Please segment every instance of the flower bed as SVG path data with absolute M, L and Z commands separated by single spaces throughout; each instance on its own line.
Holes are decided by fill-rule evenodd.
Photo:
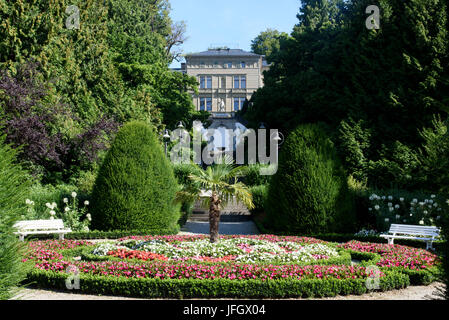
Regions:
M 422 273 L 434 267 L 437 262 L 437 257 L 427 251 L 401 246 L 393 246 L 354 242 L 338 245 L 311 238 L 264 236 L 246 236 L 222 237 L 218 244 L 209 244 L 205 236 L 149 236 L 124 238 L 115 243 L 106 243 L 95 245 L 86 241 L 46 241 L 28 242 L 29 249 L 24 261 L 35 266 L 27 278 L 41 286 L 63 288 L 69 267 L 79 271 L 82 292 L 154 297 L 291 297 L 330 296 L 338 294 L 361 294 L 368 291 L 366 282 L 375 278 L 379 280 L 378 290 L 406 287 L 410 282 L 409 274 L 400 271 L 419 269 Z M 375 257 L 379 271 L 371 268 L 372 261 L 351 266 L 349 252 L 357 253 L 370 259 Z M 130 285 L 129 290 L 123 287 L 127 281 Z M 81 255 L 82 261 L 73 258 Z M 117 293 L 119 287 L 124 292 Z

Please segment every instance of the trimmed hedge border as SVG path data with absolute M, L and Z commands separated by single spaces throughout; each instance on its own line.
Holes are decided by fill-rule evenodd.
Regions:
M 356 236 L 353 234 L 339 234 L 328 233 L 322 234 L 302 235 L 304 236 L 319 239 L 324 241 L 344 243 L 353 240 L 364 242 L 381 243 L 387 243 L 387 240 L 378 236 L 372 236 L 364 237 Z M 411 239 L 395 239 L 395 244 L 408 246 L 418 248 L 426 248 L 426 244 L 424 241 L 420 241 Z M 265 228 L 261 222 L 253 220 L 260 232 L 264 234 L 271 234 L 281 236 L 297 236 L 297 234 L 293 234 L 278 232 L 274 232 Z M 444 242 L 443 240 L 438 240 L 433 242 L 433 245 L 436 251 L 440 251 L 442 249 Z
M 333 297 L 337 295 L 361 295 L 368 292 L 365 279 L 318 279 L 296 280 L 275 280 L 271 281 L 251 280 L 240 281 L 225 279 L 206 280 L 168 279 L 128 278 L 80 274 L 80 288 L 83 294 L 94 294 L 151 298 L 176 298 L 180 299 L 189 298 L 294 298 Z M 65 281 L 70 275 L 66 273 L 38 270 L 34 270 L 28 274 L 27 280 L 40 287 L 51 288 L 67 291 Z M 393 270 L 380 279 L 380 291 L 385 291 L 404 288 L 411 284 L 408 275 Z
M 139 230 L 123 231 L 119 230 L 111 231 L 99 231 L 79 232 L 75 232 L 69 233 L 65 235 L 65 239 L 70 240 L 85 240 L 104 239 L 108 239 L 113 240 L 118 239 L 129 236 L 144 236 L 149 235 L 153 236 L 164 235 L 175 235 L 179 233 L 179 227 L 171 229 L 155 230 Z M 58 239 L 57 235 L 49 234 L 51 235 L 31 235 L 26 238 L 28 240 L 37 240 L 54 239 Z

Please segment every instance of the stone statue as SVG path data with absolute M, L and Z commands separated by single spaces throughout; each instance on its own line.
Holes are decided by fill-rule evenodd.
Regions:
M 225 112 L 226 110 L 225 104 L 223 100 L 220 97 L 218 104 L 220 113 L 221 112 Z

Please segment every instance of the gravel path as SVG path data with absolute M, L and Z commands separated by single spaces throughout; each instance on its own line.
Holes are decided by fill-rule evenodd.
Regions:
M 396 290 L 385 292 L 380 292 L 367 294 L 360 296 L 338 296 L 333 298 L 313 299 L 311 300 L 436 300 L 440 299 L 437 292 L 438 288 L 441 287 L 441 283 L 434 283 L 428 286 L 415 286 L 400 290 Z M 129 298 L 123 297 L 88 295 L 55 291 L 36 289 L 23 289 L 13 300 L 144 300 L 146 299 Z M 304 299 L 287 299 L 290 300 L 306 300 Z M 211 299 L 202 299 L 205 300 L 213 300 Z M 229 300 L 227 299 L 218 299 L 221 300 Z M 155 300 L 162 300 L 160 299 L 152 299 Z
M 255 235 L 260 234 L 256 226 L 253 221 L 244 221 L 242 222 L 220 222 L 219 227 L 219 233 L 223 235 Z M 209 222 L 194 222 L 188 221 L 182 229 L 182 234 L 209 234 Z

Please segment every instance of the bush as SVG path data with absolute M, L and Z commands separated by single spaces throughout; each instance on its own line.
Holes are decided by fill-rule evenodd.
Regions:
M 190 185 L 193 181 L 188 177 L 193 171 L 195 164 L 174 164 L 174 173 L 179 185 L 184 186 Z M 184 225 L 190 217 L 193 211 L 194 201 L 185 201 L 181 203 L 181 214 L 180 218 L 178 222 L 179 225 Z
M 7 299 L 13 294 L 13 288 L 19 284 L 26 276 L 26 271 L 21 263 L 22 255 L 22 246 L 14 232 L 13 224 L 19 219 L 22 212 L 26 211 L 25 200 L 28 195 L 31 181 L 27 173 L 25 173 L 19 165 L 15 164 L 16 158 L 16 152 L 8 146 L 4 144 L 5 138 L 0 135 L 0 299 Z
M 267 168 L 269 166 L 267 165 L 255 164 L 253 165 L 249 165 L 247 166 L 247 170 L 245 175 L 242 179 L 244 184 L 250 187 L 254 186 L 267 185 L 268 185 L 271 176 L 267 175 L 261 175 L 259 171 L 263 168 Z
M 251 210 L 252 213 L 257 213 L 264 212 L 265 208 L 265 202 L 267 198 L 267 194 L 268 188 L 266 185 L 260 185 L 258 186 L 254 186 L 250 188 L 250 191 L 252 195 L 253 199 L 254 209 Z
M 134 121 L 127 124 L 119 131 L 99 171 L 92 194 L 92 228 L 104 231 L 110 230 L 145 229 L 151 229 L 155 230 L 173 228 L 179 219 L 178 208 L 174 204 L 175 195 L 178 188 L 171 164 L 165 156 L 154 132 L 146 123 Z
M 299 234 L 309 234 L 335 231 L 342 232 L 347 231 L 352 232 L 354 228 L 353 200 L 348 190 L 347 178 L 341 163 L 338 158 L 333 144 L 326 134 L 323 128 L 317 125 L 302 125 L 292 132 L 288 137 L 280 153 L 278 171 L 272 178 L 269 186 L 266 210 L 267 212 L 268 224 L 276 230 L 286 232 L 295 232 Z

